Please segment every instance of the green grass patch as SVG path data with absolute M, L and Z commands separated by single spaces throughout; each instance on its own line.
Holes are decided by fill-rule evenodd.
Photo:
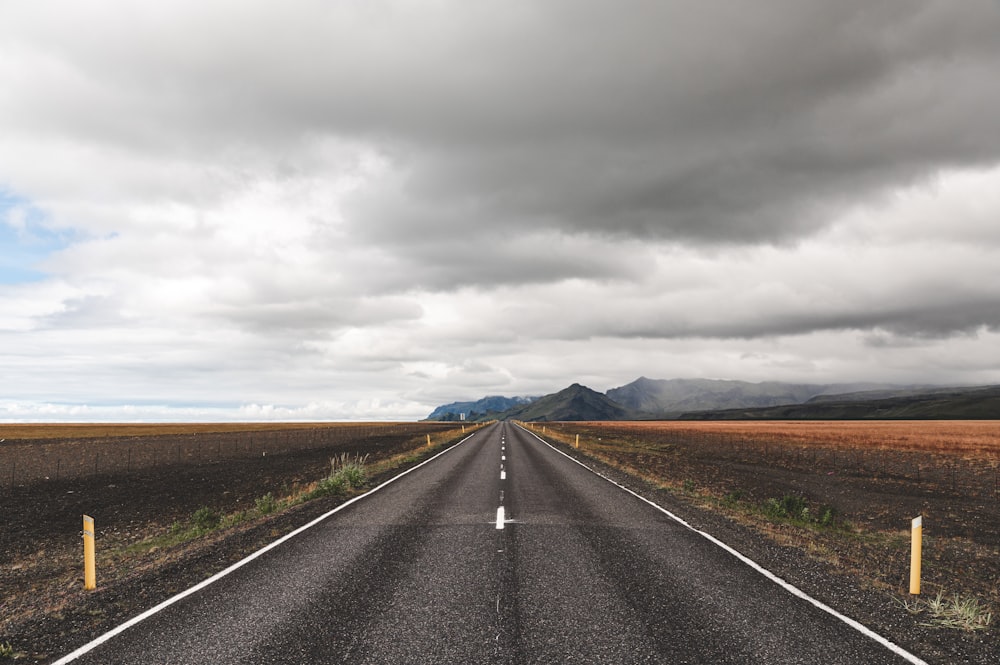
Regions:
M 768 498 L 756 508 L 762 515 L 773 521 L 785 522 L 800 526 L 823 527 L 832 527 L 836 524 L 837 516 L 833 507 L 825 504 L 810 508 L 809 502 L 803 497 L 795 494 L 787 494 L 779 498 Z
M 274 497 L 273 493 L 269 492 L 255 500 L 255 508 L 258 514 L 263 515 L 268 515 L 276 511 L 279 507 L 281 502 Z
M 813 528 L 830 528 L 847 526 L 839 519 L 835 509 L 827 504 L 813 505 L 803 496 L 796 494 L 786 494 L 779 498 L 772 497 L 756 504 L 747 501 L 747 493 L 737 488 L 723 496 L 719 502 L 723 506 L 728 509 L 761 516 L 772 522 L 777 522 Z
M 303 501 L 326 496 L 346 496 L 362 489 L 366 486 L 368 479 L 366 464 L 368 456 L 351 456 L 345 453 L 330 459 L 330 473 L 312 488 L 301 495 Z
M 190 520 L 191 528 L 206 532 L 213 530 L 219 526 L 221 519 L 221 515 L 216 511 L 208 507 L 202 507 L 195 511 Z
M 0 643 L 0 659 L 19 659 L 27 655 L 16 651 L 12 645 L 8 642 Z
M 739 506 L 747 494 L 743 490 L 737 489 L 728 493 L 722 498 L 722 502 L 726 507 L 733 508 Z

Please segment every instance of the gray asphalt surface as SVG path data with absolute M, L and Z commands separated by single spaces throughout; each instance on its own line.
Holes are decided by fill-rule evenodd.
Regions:
M 198 663 L 753 663 L 894 664 L 908 661 L 780 587 L 712 543 L 643 502 L 593 474 L 513 425 L 500 423 L 483 430 L 430 463 L 335 514 L 210 585 L 137 624 L 73 661 L 77 663 Z M 497 508 L 503 505 L 506 519 L 498 529 Z

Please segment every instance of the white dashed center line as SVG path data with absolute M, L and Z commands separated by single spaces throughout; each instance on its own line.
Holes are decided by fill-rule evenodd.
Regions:
M 505 509 L 503 505 L 504 501 L 504 492 L 501 488 L 499 499 L 500 505 L 497 510 L 496 525 L 496 529 L 501 530 L 504 528 L 504 523 Z M 501 437 L 501 453 L 500 476 L 500 480 L 502 481 L 506 480 L 506 472 L 504 468 L 504 462 L 506 461 L 505 450 L 505 439 Z

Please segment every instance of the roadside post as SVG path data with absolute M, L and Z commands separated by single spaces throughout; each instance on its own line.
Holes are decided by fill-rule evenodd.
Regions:
M 427 446 L 430 447 L 431 445 L 431 438 L 430 434 L 427 434 L 426 436 L 427 442 Z
M 911 559 L 910 582 L 910 594 L 917 595 L 920 593 L 921 564 L 922 552 L 922 516 L 918 516 L 912 520 L 911 531 Z
M 86 515 L 83 515 L 83 531 L 85 567 L 85 590 L 96 590 L 95 536 L 94 518 Z
M 576 434 L 575 445 L 576 448 L 579 448 L 579 441 L 580 437 L 579 434 Z

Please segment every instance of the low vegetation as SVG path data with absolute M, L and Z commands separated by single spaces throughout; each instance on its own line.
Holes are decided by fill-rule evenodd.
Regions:
M 906 609 L 914 614 L 929 617 L 923 625 L 956 629 L 972 632 L 987 629 L 991 626 L 993 617 L 987 605 L 978 598 L 969 596 L 964 597 L 958 594 L 947 595 L 942 591 L 932 598 L 927 600 L 919 599 L 905 602 Z
M 780 497 L 770 497 L 759 503 L 748 503 L 742 491 L 737 490 L 724 496 L 722 503 L 731 509 L 741 509 L 747 513 L 760 515 L 770 520 L 802 527 L 823 528 L 848 525 L 842 521 L 838 522 L 835 509 L 831 506 L 826 504 L 810 505 L 810 501 L 798 494 L 786 494 Z
M 197 509 L 187 521 L 175 521 L 166 534 L 156 535 L 126 547 L 127 552 L 146 552 L 190 541 L 219 530 L 231 528 L 246 522 L 273 514 L 314 499 L 330 496 L 346 498 L 359 493 L 366 488 L 368 477 L 366 466 L 368 457 L 343 453 L 331 458 L 329 475 L 305 487 L 297 487 L 279 498 L 271 490 L 254 500 L 254 510 L 235 511 L 224 515 L 212 508 L 205 506 Z

